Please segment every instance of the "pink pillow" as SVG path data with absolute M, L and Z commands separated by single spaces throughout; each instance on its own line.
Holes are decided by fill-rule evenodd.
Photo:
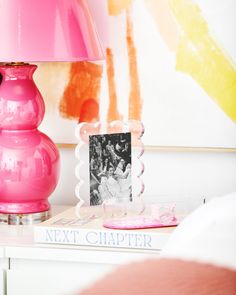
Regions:
M 158 259 L 156 260 L 149 260 L 141 262 L 137 262 L 120 267 L 115 271 L 96 283 L 90 288 L 84 291 L 79 295 L 155 295 L 212 295 L 236 295 L 236 271 L 207 264 L 173 259 Z

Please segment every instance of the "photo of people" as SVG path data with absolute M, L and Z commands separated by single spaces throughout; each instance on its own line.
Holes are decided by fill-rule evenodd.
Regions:
M 111 134 L 95 135 L 89 136 L 89 152 L 90 174 L 90 205 L 99 205 L 108 199 L 114 198 L 119 201 L 125 198 L 132 200 L 131 171 L 131 133 L 117 133 L 115 134 Z

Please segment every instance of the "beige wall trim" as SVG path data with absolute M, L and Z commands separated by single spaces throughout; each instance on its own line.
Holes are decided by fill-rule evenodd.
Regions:
M 236 148 L 232 148 L 216 147 L 194 147 L 174 146 L 145 146 L 145 150 L 150 151 L 172 152 L 217 152 L 232 153 L 236 153 Z M 58 143 L 57 142 L 57 147 L 63 149 L 75 149 L 76 145 L 77 144 Z
M 225 152 L 236 153 L 236 148 L 232 148 L 216 147 L 195 147 L 177 146 L 145 146 L 145 149 L 152 151 L 167 151 L 174 152 L 172 151 L 181 152 Z
M 61 148 L 64 149 L 62 148 L 67 149 L 75 149 L 76 145 L 76 144 L 61 143 L 56 143 L 56 146 L 59 148 Z

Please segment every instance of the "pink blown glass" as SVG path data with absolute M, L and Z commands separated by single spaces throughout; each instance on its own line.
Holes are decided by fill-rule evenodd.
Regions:
M 44 116 L 44 102 L 32 78 L 33 73 L 36 69 L 36 65 L 24 65 L 20 66 L 0 66 L 0 72 L 2 77 L 2 81 L 0 87 L 0 213 L 32 213 L 46 211 L 49 209 L 48 197 L 54 190 L 58 181 L 59 171 L 59 154 L 57 149 L 53 142 L 44 134 L 38 131 L 37 128 Z

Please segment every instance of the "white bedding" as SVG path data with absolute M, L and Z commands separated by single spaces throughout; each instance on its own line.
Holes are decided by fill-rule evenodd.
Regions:
M 163 250 L 162 255 L 164 257 L 177 258 L 209 263 L 230 268 L 236 270 L 236 193 L 231 193 L 233 194 L 215 198 L 203 205 L 186 217 L 180 225 L 176 229 Z

